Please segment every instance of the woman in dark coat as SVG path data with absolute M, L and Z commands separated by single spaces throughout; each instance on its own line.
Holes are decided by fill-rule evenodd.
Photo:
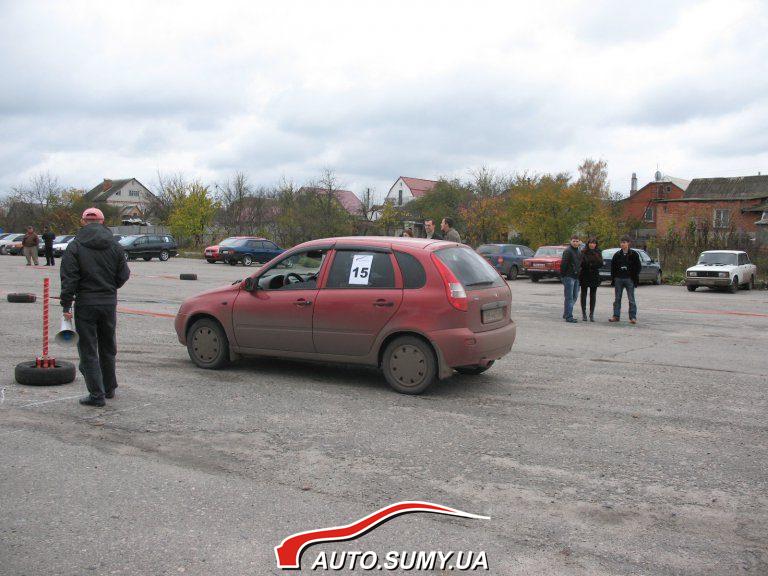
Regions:
M 586 304 L 587 292 L 589 291 L 590 304 L 589 309 L 589 320 L 594 323 L 594 313 L 596 302 L 596 296 L 597 288 L 600 284 L 600 278 L 599 271 L 603 264 L 602 253 L 598 246 L 597 238 L 591 236 L 582 252 L 582 264 L 579 278 L 581 289 L 581 305 L 583 320 L 587 320 Z

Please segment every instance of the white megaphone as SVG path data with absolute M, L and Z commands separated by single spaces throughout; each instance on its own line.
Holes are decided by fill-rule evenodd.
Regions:
M 60 330 L 55 336 L 53 340 L 57 343 L 63 345 L 75 345 L 78 340 L 78 335 L 73 326 L 71 321 L 63 317 L 62 318 Z

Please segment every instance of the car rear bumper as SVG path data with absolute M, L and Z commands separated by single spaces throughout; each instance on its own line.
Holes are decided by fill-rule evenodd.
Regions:
M 731 278 L 698 277 L 687 277 L 685 282 L 687 286 L 695 286 L 718 287 L 727 287 L 731 285 Z
M 543 277 L 560 277 L 560 272 L 555 270 L 550 270 L 534 268 L 526 268 L 525 273 L 530 276 Z
M 516 324 L 512 321 L 503 327 L 485 332 L 476 333 L 467 328 L 461 328 L 445 330 L 430 333 L 429 337 L 439 350 L 442 362 L 449 368 L 478 365 L 483 366 L 502 357 L 511 351 L 516 335 Z M 441 369 L 441 378 L 444 373 Z

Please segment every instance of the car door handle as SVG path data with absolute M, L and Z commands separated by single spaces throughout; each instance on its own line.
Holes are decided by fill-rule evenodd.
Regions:
M 295 307 L 296 306 L 302 306 L 302 307 L 311 305 L 313 301 L 309 300 L 306 300 L 302 298 L 294 302 Z
M 394 306 L 394 302 L 381 299 L 380 299 L 373 302 L 373 306 L 382 307 L 390 307 Z

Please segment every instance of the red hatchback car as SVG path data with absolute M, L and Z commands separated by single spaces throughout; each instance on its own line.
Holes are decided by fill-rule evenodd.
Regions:
M 380 366 L 389 384 L 400 393 L 419 394 L 437 380 L 451 376 L 454 370 L 464 374 L 480 374 L 512 349 L 517 327 L 510 317 L 511 293 L 509 286 L 489 263 L 467 246 L 450 242 L 408 238 L 347 237 L 316 240 L 304 243 L 278 256 L 245 280 L 189 298 L 182 304 L 174 322 L 179 341 L 187 347 L 191 359 L 201 368 L 220 368 L 244 354 Z

